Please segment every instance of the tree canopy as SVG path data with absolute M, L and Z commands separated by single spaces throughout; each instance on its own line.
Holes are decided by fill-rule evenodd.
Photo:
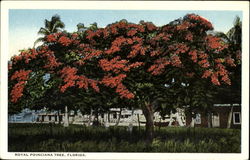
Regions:
M 154 105 L 158 99 L 166 99 L 165 102 L 171 102 L 171 104 L 181 107 L 183 101 L 190 104 L 195 102 L 194 97 L 203 101 L 207 97 L 206 93 L 203 97 L 199 98 L 199 89 L 203 91 L 213 86 L 231 85 L 230 72 L 228 69 L 236 66 L 235 57 L 233 57 L 228 43 L 218 36 L 210 34 L 206 31 L 213 30 L 212 24 L 206 19 L 194 14 L 189 14 L 184 17 L 159 27 L 150 22 L 146 22 L 142 21 L 138 24 L 130 23 L 125 20 L 119 21 L 102 28 L 98 27 L 96 23 L 80 32 L 68 33 L 67 31 L 48 34 L 44 38 L 44 44 L 35 48 L 23 51 L 17 56 L 12 57 L 9 69 L 9 89 L 10 97 L 9 101 L 13 106 L 17 103 L 28 103 L 29 97 L 38 98 L 50 93 L 51 89 L 59 95 L 64 102 L 60 105 L 73 105 L 79 102 L 85 103 L 89 97 L 96 98 L 96 101 L 103 100 L 104 102 L 97 104 L 108 108 L 108 99 L 116 97 L 133 105 L 142 109 L 147 121 L 146 128 L 149 134 L 152 133 L 153 113 L 158 108 Z M 73 101 L 68 101 L 62 97 L 70 97 L 67 95 L 74 95 L 75 99 L 69 98 Z M 32 87 L 38 87 L 35 93 L 32 93 Z M 194 95 L 191 99 L 187 95 L 188 92 Z M 46 74 L 50 76 L 47 79 L 43 78 Z M 84 26 L 79 24 L 78 30 Z

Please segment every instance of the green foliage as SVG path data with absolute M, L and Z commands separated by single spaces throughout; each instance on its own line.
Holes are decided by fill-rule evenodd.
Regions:
M 145 141 L 145 136 L 143 132 L 144 128 L 140 130 L 135 126 L 132 134 L 127 131 L 125 127 L 112 127 L 108 128 L 96 127 L 86 127 L 79 125 L 70 125 L 69 128 L 65 128 L 59 125 L 39 124 L 9 124 L 9 151 L 19 152 L 26 151 L 30 152 L 34 151 L 39 152 L 163 152 L 178 153 L 182 152 L 215 153 L 240 153 L 240 147 L 241 141 L 240 134 L 240 130 L 229 129 L 203 128 L 181 128 L 171 127 L 163 128 L 155 131 L 155 137 L 151 145 L 147 145 Z

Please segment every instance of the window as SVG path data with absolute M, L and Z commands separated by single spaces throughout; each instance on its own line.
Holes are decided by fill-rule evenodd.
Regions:
M 241 124 L 241 117 L 240 112 L 233 112 L 233 123 L 236 124 Z
M 201 124 L 201 114 L 198 113 L 197 115 L 196 113 L 195 124 Z

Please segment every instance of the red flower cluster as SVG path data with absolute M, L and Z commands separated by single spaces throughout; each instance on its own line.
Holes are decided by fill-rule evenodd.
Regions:
M 149 31 L 154 31 L 158 29 L 158 27 L 157 27 L 151 22 L 142 22 L 141 24 L 146 26 L 146 29 Z
M 113 77 L 109 75 L 105 76 L 102 80 L 101 83 L 105 85 L 106 86 L 113 88 L 117 86 L 119 85 L 117 84 L 120 84 L 123 79 L 126 78 L 126 74 L 119 74 L 118 76 L 114 77 Z
M 182 30 L 188 30 L 189 28 L 192 24 L 190 22 L 186 21 L 184 21 L 184 22 L 176 26 L 176 29 L 177 31 Z
M 193 34 L 190 32 L 188 32 L 185 37 L 185 40 L 192 41 L 193 39 Z
M 76 75 L 77 71 L 77 69 L 73 67 L 65 67 L 59 72 L 61 73 L 61 77 L 65 83 L 64 85 L 60 86 L 60 88 L 61 92 L 65 92 L 67 88 L 76 86 L 77 84 L 78 88 L 81 88 L 88 89 L 89 84 L 96 92 L 99 92 L 99 88 L 98 85 L 97 87 L 98 81 L 90 79 L 82 75 L 80 76 Z
M 99 29 L 95 31 L 91 30 L 87 30 L 87 32 L 86 30 L 87 36 L 86 38 L 90 40 L 91 40 L 95 37 L 100 37 L 103 32 L 101 29 Z
M 72 42 L 72 40 L 65 36 L 63 36 L 59 38 L 58 42 L 64 46 L 69 46 Z
M 206 19 L 203 17 L 193 14 L 190 14 L 186 16 L 190 19 L 189 20 L 193 21 L 197 21 L 196 24 L 197 22 L 202 25 L 208 30 L 212 30 L 213 28 L 212 24 Z
M 216 85 L 220 85 L 220 83 L 218 79 L 218 75 L 215 73 L 214 72 L 211 76 L 211 82 Z
M 179 56 L 175 54 L 173 55 L 172 55 L 170 59 L 171 59 L 171 62 L 172 66 L 178 67 L 182 67 L 182 63 Z
M 83 76 L 78 76 L 77 80 L 76 85 L 78 85 L 79 89 L 80 88 L 88 89 L 88 84 L 89 82 L 87 77 Z
M 132 99 L 134 98 L 134 94 L 130 92 L 129 91 L 121 82 L 120 85 L 119 83 L 116 89 L 116 91 L 119 95 L 120 93 L 121 98 Z
M 55 58 L 54 52 L 48 49 L 45 53 L 43 53 L 42 57 L 46 57 L 47 58 L 47 62 L 45 66 L 44 67 L 44 68 L 53 69 L 57 68 L 59 66 L 63 64 L 59 62 L 57 62 L 56 56 Z
M 26 83 L 29 77 L 30 72 L 33 72 L 30 70 L 18 70 L 20 71 L 16 71 L 11 77 L 11 80 L 16 80 L 19 82 L 17 83 L 16 83 L 12 89 L 10 94 L 11 96 L 11 102 L 12 102 L 16 103 L 21 96 L 23 95 L 23 91 Z
M 122 45 L 123 44 L 127 42 L 127 39 L 122 36 L 118 37 L 112 42 L 112 44 L 111 48 L 105 51 L 106 54 L 112 54 L 116 52 L 119 52 L 121 49 L 120 48 Z M 128 42 L 133 43 L 131 41 Z
M 234 67 L 236 66 L 234 62 L 234 59 L 231 58 L 231 56 L 229 56 L 225 58 L 225 62 L 231 66 Z
M 202 78 L 206 78 L 210 77 L 213 73 L 211 70 L 205 70 L 203 74 Z
M 94 58 L 92 57 L 97 57 L 101 55 L 103 52 L 101 50 L 97 50 L 89 48 L 89 50 L 87 50 L 91 53 L 87 53 L 85 54 L 83 59 L 81 60 L 85 61 Z
M 199 65 L 204 68 L 208 68 L 210 65 L 210 64 L 207 59 L 203 59 L 197 63 L 199 64 Z
M 20 71 L 16 71 L 11 77 L 11 80 L 13 80 L 17 79 L 17 81 L 27 81 L 29 77 L 30 72 L 33 72 L 30 70 L 18 70 Z
M 100 92 L 100 90 L 98 86 L 97 87 L 98 81 L 90 79 L 88 79 L 88 82 L 93 89 L 97 92 Z
M 140 53 L 140 55 L 145 55 L 147 48 L 142 46 L 143 42 L 142 38 L 137 37 L 133 37 L 132 39 L 133 41 L 131 42 L 135 41 L 133 42 L 138 44 L 133 45 L 131 48 L 131 50 L 127 57 L 128 58 L 132 58 L 136 56 Z
M 218 52 L 223 50 L 228 47 L 227 45 L 223 44 L 222 40 L 220 38 L 210 35 L 208 35 L 205 39 L 208 46 L 212 49 Z
M 229 74 L 225 67 L 225 66 L 220 63 L 218 63 L 217 65 L 216 63 L 216 67 L 215 65 L 217 71 L 212 72 L 211 70 L 205 70 L 203 74 L 202 78 L 206 78 L 211 77 L 211 82 L 216 85 L 220 85 L 219 78 L 219 76 L 221 76 L 221 80 L 229 85 L 231 85 L 231 82 L 228 75 Z
M 131 31 L 130 29 L 127 33 L 127 36 L 131 36 L 130 37 L 134 36 L 137 32 L 137 30 L 133 29 Z
M 153 56 L 151 57 L 156 56 L 157 56 L 163 53 L 158 49 L 159 50 L 154 50 L 150 52 L 150 56 Z
M 57 32 L 59 33 L 53 33 L 49 35 L 48 34 L 45 38 L 46 41 L 51 43 L 56 42 L 57 42 L 59 36 L 60 36 L 64 33 L 60 32 Z
M 124 78 L 126 78 L 126 75 L 124 74 L 119 74 L 119 75 L 115 77 L 109 76 L 111 75 L 106 76 L 102 79 L 101 83 L 108 87 L 115 88 L 116 88 L 116 92 L 123 98 L 125 98 L 129 99 L 134 98 L 134 94 L 128 91 L 128 89 L 121 83 Z
M 23 92 L 25 85 L 26 82 L 25 81 L 21 81 L 16 84 L 15 85 L 12 89 L 10 94 L 11 96 L 11 102 L 16 103 L 18 100 L 23 94 Z
M 127 57 L 128 58 L 132 58 L 138 55 L 139 52 L 141 56 L 142 55 L 145 55 L 147 48 L 143 47 L 142 46 L 141 44 L 138 44 L 134 45 L 130 48 L 132 49 Z
M 172 53 L 177 55 L 181 53 L 186 53 L 189 49 L 189 48 L 186 44 L 182 43 L 176 43 L 172 45 L 167 46 L 169 47 L 168 48 L 170 52 L 173 51 L 175 51 Z
M 114 58 L 109 61 L 108 59 L 101 59 L 99 62 L 99 66 L 103 69 L 101 70 L 107 71 L 111 71 L 117 74 L 121 72 L 121 71 L 125 71 L 126 72 L 130 71 L 131 68 L 135 68 L 140 66 L 143 65 L 143 62 L 136 62 L 129 65 L 128 64 L 129 61 L 125 60 L 120 60 L 121 58 L 122 57 L 118 56 Z
M 29 49 L 25 51 L 23 51 L 19 54 L 21 55 L 16 56 L 15 55 L 12 59 L 13 64 L 16 64 L 18 61 L 25 60 L 26 65 L 27 64 L 31 61 L 29 60 L 35 59 L 38 54 L 35 49 Z
M 222 79 L 221 80 L 230 85 L 231 85 L 231 82 L 228 75 L 228 71 L 226 70 L 225 66 L 219 63 L 220 64 L 218 64 L 215 66 L 217 70 L 217 75 L 223 76 L 222 77 Z
M 169 41 L 172 36 L 172 34 L 165 33 L 161 33 L 151 38 L 150 43 L 151 45 L 155 45 L 159 43 L 156 42 L 160 42 L 162 40 L 164 42 L 165 42 Z
M 60 72 L 61 74 L 61 78 L 65 81 L 63 82 L 67 83 L 62 86 L 61 87 L 61 92 L 65 92 L 65 91 L 68 87 L 72 87 L 75 86 L 75 81 L 79 79 L 79 76 L 76 75 L 77 71 L 77 69 L 72 67 L 64 67 Z
M 55 34 L 51 34 L 46 36 L 47 42 L 56 42 L 57 40 L 57 36 L 56 38 Z
M 192 50 L 187 54 L 191 55 L 191 57 L 192 61 L 196 63 L 197 61 L 197 57 L 198 59 L 197 54 L 197 50 Z
M 161 59 L 157 59 L 154 63 L 156 64 L 151 65 L 148 70 L 149 73 L 150 71 L 152 75 L 159 75 L 163 72 L 165 67 L 171 63 L 170 61 L 165 58 L 159 58 Z
M 128 71 L 128 67 L 126 66 L 128 62 L 127 60 L 120 60 L 121 58 L 122 57 L 118 56 L 114 58 L 109 61 L 110 60 L 105 59 L 101 59 L 99 62 L 99 64 L 102 69 L 102 70 L 107 71 L 113 71 L 115 73 L 119 73 L 123 70 L 124 71 Z

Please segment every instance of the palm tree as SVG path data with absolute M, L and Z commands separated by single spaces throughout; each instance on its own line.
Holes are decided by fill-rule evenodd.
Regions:
M 50 21 L 46 19 L 45 18 L 45 22 L 44 20 L 45 27 L 41 27 L 39 31 L 38 30 L 38 34 L 43 35 L 43 37 L 38 38 L 34 43 L 34 48 L 35 46 L 38 42 L 44 42 L 45 37 L 50 34 L 52 33 L 56 33 L 60 31 L 65 27 L 65 25 L 61 20 L 60 16 L 56 14 L 57 15 L 52 16 Z
M 237 15 L 236 18 L 235 18 L 233 27 L 229 30 L 226 34 L 222 32 L 216 32 L 215 35 L 222 38 L 225 41 L 232 45 L 236 46 L 241 47 L 241 43 L 242 29 L 242 23 L 239 17 Z

